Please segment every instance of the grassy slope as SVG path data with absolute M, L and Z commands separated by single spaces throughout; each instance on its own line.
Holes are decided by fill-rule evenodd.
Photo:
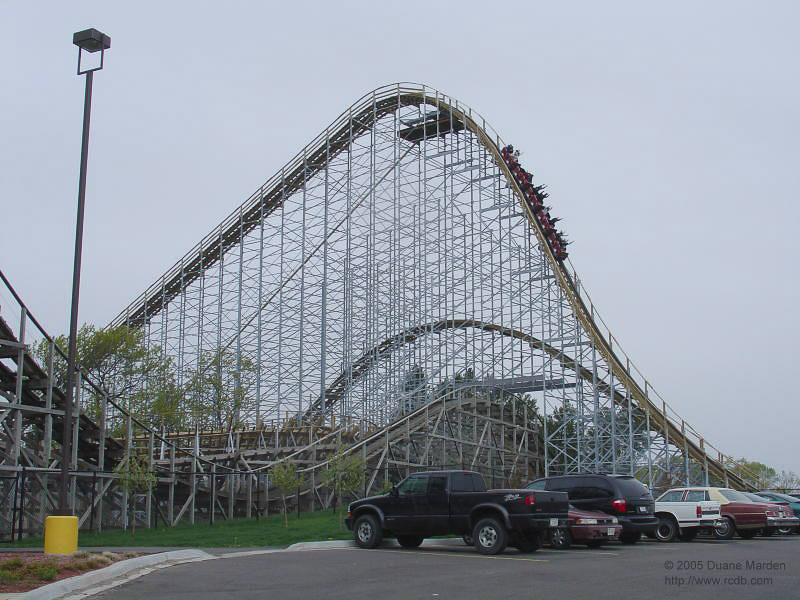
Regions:
M 170 528 L 146 529 L 138 528 L 134 537 L 129 532 L 111 531 L 96 533 L 81 533 L 79 537 L 79 547 L 109 546 L 174 546 L 197 547 L 238 547 L 283 546 L 298 542 L 337 539 L 350 539 L 352 535 L 344 526 L 337 515 L 328 510 L 301 514 L 299 520 L 296 514 L 289 516 L 289 527 L 285 529 L 282 514 L 259 519 L 238 519 L 230 521 L 217 520 L 213 526 L 206 523 L 191 525 L 180 525 Z M 20 543 L 0 545 L 4 547 L 40 547 L 44 544 L 42 538 L 27 538 Z

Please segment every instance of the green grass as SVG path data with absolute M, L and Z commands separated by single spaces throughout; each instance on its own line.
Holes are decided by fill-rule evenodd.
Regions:
M 339 517 L 330 510 L 326 510 L 289 516 L 289 527 L 285 529 L 282 515 L 271 515 L 265 518 L 253 519 L 217 520 L 212 526 L 206 523 L 190 525 L 183 524 L 170 528 L 147 529 L 137 528 L 135 535 L 121 531 L 106 531 L 99 533 L 79 533 L 79 547 L 167 546 L 186 547 L 239 547 L 284 546 L 298 542 L 345 539 L 351 539 L 352 535 L 344 526 Z M 43 538 L 27 538 L 12 544 L 1 544 L 0 547 L 43 547 Z

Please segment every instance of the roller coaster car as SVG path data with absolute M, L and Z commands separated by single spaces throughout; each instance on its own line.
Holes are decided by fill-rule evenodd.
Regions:
M 410 142 L 416 143 L 428 138 L 437 137 L 442 137 L 447 134 L 451 133 L 455 133 L 464 129 L 464 123 L 452 115 L 449 111 L 442 110 L 428 112 L 422 117 L 410 120 L 402 120 L 401 123 L 407 127 L 398 131 L 398 136 L 403 139 Z

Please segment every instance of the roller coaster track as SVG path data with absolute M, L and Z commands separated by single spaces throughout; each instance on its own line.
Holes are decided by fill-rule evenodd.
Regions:
M 599 318 L 585 291 L 580 286 L 574 271 L 570 272 L 571 263 L 558 260 L 547 242 L 545 235 L 499 150 L 505 145 L 484 119 L 457 101 L 429 88 L 413 84 L 398 84 L 378 89 L 359 100 L 283 168 L 166 273 L 116 317 L 111 325 L 141 326 L 203 272 L 218 261 L 225 251 L 239 243 L 256 222 L 279 208 L 286 197 L 299 190 L 335 156 L 346 148 L 354 133 L 366 131 L 380 118 L 404 106 L 427 104 L 449 112 L 479 138 L 505 175 L 506 183 L 514 189 L 521 208 L 576 316 L 611 369 L 613 375 L 626 389 L 638 408 L 648 414 L 653 429 L 658 430 L 674 445 L 685 449 L 693 459 L 707 465 L 709 471 L 739 487 L 753 487 L 724 464 L 720 451 L 716 459 L 708 455 L 710 444 L 682 420 L 678 424 L 669 416 L 666 402 L 656 403 L 650 396 L 657 396 L 648 381 L 636 379 L 637 372 L 630 360 L 613 348 L 614 339 L 610 332 L 604 332 L 598 322 Z M 495 330 L 503 335 L 518 337 L 534 345 L 541 343 L 522 332 L 513 332 L 498 325 L 452 321 L 416 327 L 391 337 L 352 364 L 350 374 L 342 373 L 324 394 L 335 401 L 342 395 L 345 380 L 368 370 L 375 360 L 407 340 L 442 327 L 474 327 Z M 578 369 L 581 377 L 586 378 L 589 372 L 573 363 L 556 348 L 541 346 L 549 354 Z M 627 401 L 623 394 L 615 393 L 615 402 Z
M 722 454 L 666 404 L 628 358 L 599 315 L 570 262 L 556 257 L 537 218 L 499 149 L 507 146 L 480 115 L 453 99 L 427 87 L 414 84 L 398 84 L 377 89 L 356 102 L 115 318 L 112 324 L 146 329 L 182 294 L 214 267 L 220 270 L 228 254 L 268 218 L 319 179 L 337 157 L 350 151 L 357 137 L 364 136 L 394 112 L 407 107 L 434 107 L 438 116 L 434 130 L 425 120 L 395 134 L 411 144 L 381 175 L 374 171 L 365 195 L 355 198 L 345 220 L 427 135 L 470 133 L 488 154 L 533 239 L 582 331 L 607 367 L 608 381 L 598 379 L 597 369 L 589 369 L 579 353 L 567 352 L 545 336 L 504 323 L 502 314 L 470 318 L 418 319 L 419 324 L 377 337 L 350 359 L 306 406 L 283 419 L 279 411 L 269 424 L 257 422 L 252 430 L 204 432 L 166 432 L 132 416 L 84 373 L 82 384 L 106 400 L 102 410 L 127 424 L 127 437 L 108 436 L 103 419 L 97 424 L 84 413 L 79 416 L 77 458 L 91 469 L 108 471 L 132 452 L 146 447 L 159 469 L 189 469 L 182 476 L 171 475 L 170 499 L 177 484 L 191 490 L 176 520 L 180 519 L 201 486 L 196 477 L 245 471 L 253 475 L 285 460 L 297 460 L 307 473 L 318 473 L 338 443 L 348 439 L 351 452 L 358 452 L 376 465 L 425 466 L 429 448 L 440 446 L 439 465 L 471 451 L 474 465 L 483 451 L 509 457 L 517 447 L 529 462 L 532 455 L 518 443 L 539 436 L 528 423 L 523 427 L 479 391 L 471 391 L 473 408 L 466 411 L 463 397 L 438 398 L 406 415 L 387 411 L 384 422 L 370 423 L 362 417 L 319 426 L 317 417 L 328 418 L 357 384 L 367 384 L 370 374 L 388 366 L 394 356 L 435 335 L 464 330 L 519 342 L 543 355 L 622 409 L 636 407 L 636 420 L 646 424 L 647 432 L 665 439 L 666 454 L 672 448 L 685 457 L 687 482 L 689 458 L 709 476 L 739 489 L 754 489 L 758 483 L 740 468 L 732 469 L 733 459 Z M 18 452 L 27 451 L 30 469 L 45 472 L 56 463 L 31 457 L 32 448 L 23 449 L 22 433 L 28 425 L 51 432 L 44 436 L 45 447 L 59 438 L 62 395 L 51 379 L 52 369 L 42 367 L 27 353 L 24 333 L 17 337 L 6 321 L 0 319 L 0 357 L 17 362 L 17 372 L 0 361 L 0 381 L 7 404 L 0 403 L 0 421 L 17 412 L 14 431 L 3 422 L 5 461 L 1 470 L 19 472 Z M 305 246 L 299 268 L 291 270 L 264 302 L 259 292 L 257 316 L 323 247 L 343 222 L 327 227 L 324 239 Z M 235 329 L 219 330 L 219 351 L 230 346 L 255 317 L 240 317 Z M 458 438 L 459 449 L 447 449 L 454 422 L 472 423 L 473 435 Z M 218 442 L 235 436 L 260 441 L 247 448 Z M 35 321 L 4 276 L 2 279 L 45 339 L 53 341 Z M 405 448 L 406 459 L 390 459 L 394 447 Z M 414 436 L 427 436 L 424 453 L 415 445 Z M 304 493 L 319 493 L 320 484 L 312 479 Z M 493 436 L 502 442 L 490 449 L 487 440 Z M 202 448 L 201 439 L 210 439 L 209 446 Z M 46 383 L 49 400 L 43 392 Z
M 496 324 L 467 319 L 449 319 L 410 328 L 385 340 L 364 354 L 336 378 L 325 393 L 325 409 L 333 409 L 338 401 L 342 399 L 348 389 L 380 361 L 387 358 L 395 351 L 404 345 L 414 343 L 423 335 L 437 334 L 447 330 L 461 330 L 471 328 L 493 333 L 523 341 L 536 349 L 541 350 L 569 369 L 577 372 L 580 377 L 590 383 L 594 374 L 573 358 L 567 355 L 561 350 L 526 333 Z M 616 395 L 619 403 L 625 401 L 624 395 L 610 387 L 601 383 L 599 387 L 604 393 Z M 323 401 L 319 398 L 308 411 L 308 416 L 313 416 L 323 410 Z

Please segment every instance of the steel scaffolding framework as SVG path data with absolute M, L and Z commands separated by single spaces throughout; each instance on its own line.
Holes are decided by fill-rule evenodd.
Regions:
M 117 490 L 112 467 L 138 451 L 145 452 L 160 475 L 157 493 L 143 499 L 144 522 L 157 513 L 169 524 L 203 515 L 247 515 L 270 506 L 268 469 L 278 461 L 293 460 L 310 476 L 297 501 L 314 508 L 331 502 L 317 475 L 337 446 L 362 454 L 367 466 L 362 493 L 373 491 L 413 469 L 448 466 L 479 469 L 499 485 L 524 482 L 536 476 L 590 471 L 634 474 L 656 490 L 677 482 L 717 482 L 747 489 L 755 484 L 672 410 L 634 366 L 601 319 L 570 263 L 557 259 L 499 150 L 506 146 L 479 114 L 426 85 L 397 84 L 376 89 L 355 103 L 119 315 L 112 324 L 142 329 L 149 347 L 159 349 L 175 368 L 174 408 L 189 431 L 172 431 L 153 419 L 132 417 L 125 402 L 102 401 L 96 423 L 84 415 L 72 467 L 84 473 L 74 479 L 72 498 L 77 511 L 98 526 L 126 525 L 129 497 Z M 3 482 L 5 525 L 36 530 L 50 503 L 58 411 L 52 371 L 29 357 L 25 327 L 29 313 L 17 296 L 22 314 L 16 328 L 6 324 L 0 342 L 3 351 L 2 470 L 15 478 Z M 241 399 L 224 414 L 198 413 L 187 381 L 213 368 L 226 395 Z M 36 389 L 23 380 L 25 370 L 34 369 L 43 383 Z M 27 491 L 29 507 L 5 500 Z M 24 467 L 28 484 L 18 482 Z M 94 385 L 84 374 L 82 387 Z M 109 390 L 95 389 L 105 399 Z

